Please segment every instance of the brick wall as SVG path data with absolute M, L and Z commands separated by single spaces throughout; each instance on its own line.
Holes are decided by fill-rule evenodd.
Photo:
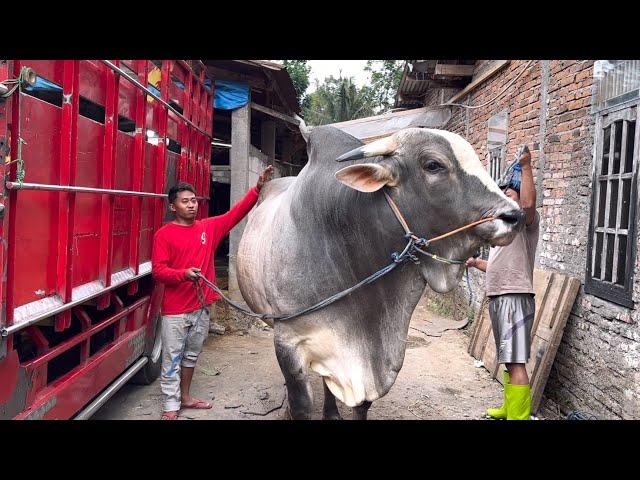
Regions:
M 591 104 L 593 61 L 554 61 L 547 62 L 537 61 L 501 97 L 482 108 L 470 109 L 455 107 L 452 118 L 446 128 L 467 138 L 486 165 L 487 145 L 487 124 L 490 117 L 507 108 L 509 117 L 506 161 L 510 161 L 521 143 L 527 143 L 532 151 L 534 176 L 536 180 L 541 225 L 536 267 L 577 277 L 584 283 L 591 195 L 591 171 L 593 160 L 595 118 L 590 109 Z M 640 312 L 636 309 L 628 309 L 584 293 L 582 286 L 567 323 L 545 392 L 547 404 L 557 405 L 562 413 L 577 409 L 589 411 L 601 418 L 640 419 Z M 494 98 L 523 70 L 528 61 L 513 61 L 458 103 L 480 105 Z M 476 309 L 484 288 L 484 275 L 473 271 L 472 278 Z M 640 302 L 640 262 L 636 258 L 634 293 L 634 302 Z M 463 281 L 460 293 L 466 297 L 466 285 Z

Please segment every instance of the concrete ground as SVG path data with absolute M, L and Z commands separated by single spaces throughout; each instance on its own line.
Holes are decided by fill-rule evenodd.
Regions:
M 469 335 L 451 320 L 432 314 L 421 301 L 414 314 L 408 336 L 405 360 L 396 382 L 388 394 L 374 403 L 369 411 L 369 420 L 481 419 L 487 407 L 500 405 L 502 398 L 502 386 L 483 368 L 475 368 L 473 359 L 467 352 Z M 211 410 L 183 410 L 180 414 L 181 420 L 212 419 L 236 420 L 247 419 L 277 420 L 284 416 L 286 405 L 284 381 L 274 353 L 272 329 L 251 328 L 247 333 L 239 332 L 223 335 L 209 334 L 195 371 L 191 392 L 194 396 L 214 402 Z M 162 398 L 159 381 L 149 386 L 127 385 L 112 397 L 92 418 L 97 420 L 142 419 L 156 420 L 160 418 Z M 323 395 L 321 378 L 315 374 L 312 382 L 315 401 L 314 419 L 320 419 Z M 351 409 L 338 402 L 343 419 L 351 419 Z M 455 329 L 440 331 L 447 327 Z

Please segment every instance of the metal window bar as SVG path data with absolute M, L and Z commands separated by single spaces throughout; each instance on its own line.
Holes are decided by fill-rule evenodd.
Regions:
M 614 244 L 614 250 L 611 283 L 616 284 L 618 279 L 617 276 L 619 253 L 619 233 L 622 209 L 623 191 L 623 182 L 621 178 L 621 174 L 624 169 L 624 166 L 627 143 L 628 125 L 628 121 L 624 120 L 622 122 L 622 132 L 620 156 L 618 164 L 618 173 L 617 177 L 618 189 L 618 195 L 616 209 L 616 216 Z
M 500 176 L 502 169 L 502 160 L 504 149 L 504 147 L 497 147 L 490 150 L 490 162 L 489 169 L 492 179 L 497 180 Z
M 607 190 L 605 204 L 605 212 L 604 227 L 607 228 L 609 224 L 609 214 L 612 188 L 611 181 L 611 173 L 613 168 L 615 143 L 615 135 L 618 129 L 617 126 L 618 121 L 611 124 L 609 146 L 609 157 L 606 178 Z M 604 280 L 606 277 L 606 260 L 608 248 L 607 234 L 603 234 L 602 252 L 600 270 L 600 280 Z
M 600 214 L 600 206 L 602 191 L 602 183 L 600 180 L 603 176 L 598 174 L 600 173 L 604 154 L 604 136 L 606 133 L 606 126 L 600 125 L 599 136 L 596 147 L 596 161 L 594 167 L 596 175 L 595 190 L 594 211 L 592 212 L 594 228 L 592 235 L 592 256 L 590 260 L 591 266 L 590 270 L 592 278 L 596 278 L 596 260 L 598 256 L 597 234 L 598 230 L 598 222 Z
M 624 172 L 627 154 L 634 156 L 638 146 L 634 140 L 633 151 L 627 152 L 629 129 L 629 123 L 635 120 L 623 119 L 611 123 L 608 158 L 607 172 L 596 176 L 597 186 L 596 211 L 592 212 L 596 219 L 592 240 L 594 249 L 593 253 L 591 274 L 593 278 L 604 282 L 626 286 L 626 280 L 620 281 L 618 269 L 620 255 L 624 255 L 627 263 L 632 242 L 628 237 L 630 228 L 621 228 L 624 194 L 624 180 L 632 181 L 635 172 Z M 608 239 L 613 236 L 614 240 L 611 264 L 611 279 L 606 281 L 607 271 Z M 614 169 L 615 161 L 615 138 L 620 135 L 620 152 L 617 173 Z M 614 184 L 617 185 L 617 199 L 614 212 L 611 211 L 611 194 Z M 596 168 L 600 171 L 605 153 L 602 148 L 604 138 L 602 136 L 598 157 L 600 161 Z M 600 200 L 603 185 L 607 185 L 606 202 L 601 207 Z M 601 208 L 605 209 L 603 226 L 599 227 L 597 223 Z M 595 276 L 595 262 L 600 254 L 600 276 Z M 620 252 L 620 236 L 626 237 L 626 247 L 624 252 Z M 602 234 L 602 243 L 598 252 L 597 235 Z M 615 216 L 615 225 L 611 228 L 610 223 L 612 212 Z M 629 202 L 633 202 L 633 192 L 630 192 Z M 635 157 L 631 162 L 635 167 Z M 624 270 L 628 270 L 632 266 L 627 266 Z M 634 134 L 637 138 L 637 133 L 634 128 Z M 605 133 L 606 128 L 600 130 Z

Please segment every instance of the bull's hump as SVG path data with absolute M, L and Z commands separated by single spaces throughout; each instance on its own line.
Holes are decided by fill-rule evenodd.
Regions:
M 309 160 L 310 163 L 317 163 L 322 164 L 329 163 L 334 163 L 339 156 L 349 151 L 364 145 L 359 139 L 335 127 L 329 126 L 319 126 L 312 129 L 309 141 L 311 148 L 311 154 Z

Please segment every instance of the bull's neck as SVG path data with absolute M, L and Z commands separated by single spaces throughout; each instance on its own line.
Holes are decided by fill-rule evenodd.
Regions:
M 382 190 L 371 193 L 362 193 L 339 184 L 334 178 L 327 182 L 325 177 L 320 180 L 310 175 L 299 185 L 292 203 L 293 214 L 301 223 L 313 223 L 312 231 L 319 232 L 327 236 L 330 250 L 341 259 L 341 264 L 353 272 L 358 282 L 392 262 L 392 252 L 400 253 L 407 244 L 404 229 L 388 203 Z M 420 283 L 418 290 L 422 292 L 426 286 L 426 282 L 415 265 L 405 264 L 396 269 L 397 273 L 380 278 L 376 283 L 383 283 L 393 297 L 397 298 L 415 290 L 414 285 L 416 281 Z M 347 278 L 343 287 L 349 288 L 354 278 Z M 415 304 L 419 300 L 420 294 L 415 299 Z M 317 261 L 324 261 L 321 257 Z

